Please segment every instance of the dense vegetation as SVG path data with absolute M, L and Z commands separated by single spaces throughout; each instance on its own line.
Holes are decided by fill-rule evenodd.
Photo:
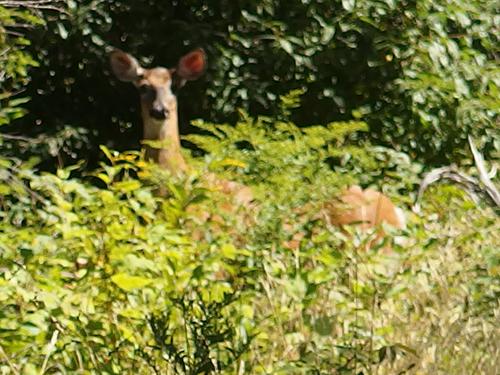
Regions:
M 0 374 L 154 374 L 499 374 L 500 221 L 493 209 L 471 202 L 463 192 L 450 185 L 433 186 L 425 195 L 419 215 L 410 211 L 422 172 L 434 164 L 453 161 L 474 172 L 465 139 L 471 134 L 492 165 L 497 164 L 499 106 L 495 2 L 477 0 L 429 1 L 205 1 L 28 1 L 0 0 L 0 357 Z M 143 63 L 172 65 L 181 53 L 200 45 L 208 51 L 210 66 L 204 81 L 190 84 L 179 97 L 183 121 L 198 117 L 185 140 L 196 152 L 184 151 L 192 168 L 187 175 L 175 177 L 144 161 L 138 147 L 140 136 L 137 99 L 132 89 L 110 78 L 106 50 L 115 45 L 144 58 Z M 374 233 L 334 228 L 318 218 L 319 207 L 351 183 L 380 188 L 407 212 L 409 226 L 391 237 L 369 253 L 361 249 Z M 207 171 L 252 187 L 256 205 L 230 213 L 220 210 L 227 198 L 203 183 Z M 156 195 L 159 185 L 169 190 L 167 198 Z M 200 220 L 199 212 L 210 212 L 213 219 Z M 299 237 L 298 247 L 286 245 Z
M 41 66 L 31 72 L 31 82 L 22 94 L 32 98 L 26 106 L 30 113 L 23 125 L 18 124 L 10 130 L 28 135 L 54 135 L 49 147 L 37 147 L 31 151 L 46 158 L 49 154 L 74 161 L 88 155 L 97 155 L 99 143 L 121 149 L 136 148 L 140 133 L 137 99 L 132 88 L 118 83 L 110 77 L 106 50 L 117 47 L 143 58 L 143 64 L 172 66 L 182 54 L 195 47 L 203 47 L 209 55 L 209 69 L 203 80 L 181 93 L 181 118 L 186 132 L 189 119 L 200 117 L 214 122 L 237 121 L 237 108 L 242 108 L 254 115 L 275 115 L 279 113 L 279 97 L 294 89 L 304 90 L 302 105 L 293 111 L 292 120 L 301 126 L 356 119 L 361 119 L 370 125 L 368 138 L 429 163 L 459 162 L 466 156 L 466 137 L 473 134 L 489 157 L 495 148 L 494 140 L 498 135 L 497 119 L 499 104 L 497 54 L 498 38 L 495 1 L 476 0 L 430 1 L 354 0 L 316 1 L 295 0 L 223 1 L 187 1 L 125 0 L 107 1 L 81 0 L 56 2 L 61 8 L 67 3 L 63 12 L 47 11 L 44 18 L 45 26 L 31 30 L 27 37 L 33 42 L 26 48 Z

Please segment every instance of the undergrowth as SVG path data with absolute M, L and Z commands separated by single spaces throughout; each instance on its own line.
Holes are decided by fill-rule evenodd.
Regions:
M 208 152 L 203 158 L 189 160 L 194 167 L 188 175 L 176 178 L 143 161 L 139 152 L 119 153 L 103 148 L 110 161 L 82 179 L 72 178 L 74 167 L 59 170 L 56 175 L 35 173 L 31 164 L 3 158 L 0 179 L 0 374 L 78 373 L 85 374 L 201 374 L 206 373 L 257 374 L 498 374 L 499 258 L 499 221 L 491 211 L 471 204 L 459 191 L 449 186 L 435 188 L 426 194 L 421 215 L 411 214 L 410 205 L 421 168 L 405 155 L 388 149 L 358 143 L 357 134 L 367 126 L 359 121 L 299 129 L 292 123 L 264 118 L 253 119 L 243 114 L 237 126 L 197 123 L 208 135 L 189 136 L 189 140 Z M 352 183 L 379 188 L 405 209 L 409 220 L 407 229 L 392 233 L 392 253 L 361 250 L 370 233 L 338 230 L 317 219 L 314 209 Z M 245 225 L 227 214 L 217 230 L 194 214 L 200 211 L 219 213 L 220 196 L 204 184 L 203 176 L 208 172 L 249 185 L 256 196 L 253 225 Z M 282 245 L 297 233 L 305 233 L 296 251 Z M 169 190 L 166 198 L 157 195 L 159 185 Z M 296 210 L 308 204 L 312 212 Z M 193 239 L 194 230 L 204 235 Z

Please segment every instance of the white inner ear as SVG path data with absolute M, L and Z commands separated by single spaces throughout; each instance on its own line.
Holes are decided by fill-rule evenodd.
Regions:
M 133 81 L 138 79 L 144 74 L 144 70 L 145 69 L 140 66 L 135 58 L 129 55 L 128 56 L 129 60 L 130 58 L 130 64 L 127 70 L 124 75 L 127 80 Z
M 114 73 L 117 78 L 123 81 L 135 81 L 143 75 L 145 70 L 142 68 L 134 57 L 120 51 L 116 54 L 111 56 L 111 62 L 112 68 Z M 124 57 L 126 61 L 122 60 L 117 56 Z
M 130 66 L 126 74 L 129 79 L 129 80 L 133 81 L 138 79 L 142 77 L 144 73 L 145 69 L 138 65 L 136 64 L 132 64 L 134 65 Z

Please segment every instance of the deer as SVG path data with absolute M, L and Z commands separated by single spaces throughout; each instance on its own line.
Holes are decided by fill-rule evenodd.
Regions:
M 177 100 L 174 91 L 182 87 L 187 82 L 198 78 L 203 74 L 206 67 L 206 56 L 203 50 L 198 49 L 189 53 L 181 58 L 176 68 L 170 69 L 159 67 L 148 69 L 141 67 L 135 57 L 120 50 L 114 50 L 110 56 L 110 60 L 112 71 L 118 80 L 131 83 L 139 89 L 143 127 L 143 138 L 147 141 L 158 141 L 160 145 L 145 144 L 145 158 L 158 164 L 173 174 L 178 174 L 187 170 L 187 165 L 181 153 L 181 148 L 178 123 Z
M 162 168 L 169 171 L 172 175 L 180 176 L 189 172 L 189 168 L 181 152 L 179 129 L 176 91 L 181 88 L 189 81 L 197 80 L 205 71 L 207 58 L 203 49 L 195 49 L 180 58 L 176 67 L 168 69 L 164 67 L 155 67 L 150 69 L 142 68 L 134 56 L 116 49 L 110 53 L 110 63 L 112 72 L 119 81 L 132 83 L 138 90 L 140 98 L 145 154 L 145 159 L 157 164 Z M 221 211 L 227 214 L 234 214 L 241 207 L 252 207 L 253 195 L 250 188 L 236 182 L 220 178 L 210 173 L 203 175 L 204 183 L 211 189 L 219 192 L 229 199 L 223 199 L 217 204 Z M 198 211 L 196 207 L 188 207 L 188 211 L 204 222 L 209 221 L 216 226 L 220 226 L 224 224 L 221 216 Z M 159 195 L 166 195 L 165 189 L 161 187 L 158 191 Z M 200 232 L 194 235 L 200 237 Z
M 118 80 L 134 84 L 139 89 L 144 134 L 145 144 L 145 157 L 175 175 L 186 173 L 188 166 L 181 153 L 181 146 L 179 133 L 176 90 L 181 88 L 189 81 L 196 80 L 204 74 L 207 64 L 206 54 L 202 49 L 195 49 L 180 58 L 176 67 L 170 69 L 159 67 L 148 69 L 141 67 L 136 58 L 120 50 L 114 50 L 110 55 L 110 63 L 112 71 Z M 370 189 L 363 189 L 356 184 L 343 190 L 338 197 L 325 204 L 320 215 L 330 224 L 343 228 L 349 225 L 358 225 L 363 230 L 377 228 L 375 238 L 368 247 L 386 235 L 381 227 L 383 223 L 402 230 L 405 226 L 405 221 L 401 210 L 395 206 L 389 198 L 380 192 Z M 237 204 L 248 205 L 253 199 L 251 189 L 238 183 L 217 178 L 211 174 L 206 179 L 219 190 L 226 194 L 233 195 Z M 290 242 L 289 248 L 297 247 L 303 236 L 299 236 Z

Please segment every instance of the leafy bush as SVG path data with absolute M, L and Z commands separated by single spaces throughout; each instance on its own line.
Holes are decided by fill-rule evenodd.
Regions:
M 499 219 L 491 211 L 475 206 L 451 185 L 428 190 L 421 217 L 409 213 L 409 226 L 386 240 L 394 251 L 361 251 L 372 233 L 333 228 L 318 218 L 317 209 L 348 185 L 377 186 L 402 207 L 409 207 L 422 166 L 411 158 L 434 161 L 464 158 L 461 146 L 468 132 L 481 136 L 486 154 L 496 147 L 497 86 L 494 62 L 493 4 L 458 0 L 449 3 L 370 1 L 297 2 L 211 2 L 205 9 L 191 2 L 67 1 L 67 11 L 44 15 L 45 26 L 24 39 L 17 34 L 19 24 L 43 24 L 30 7 L 5 8 L 0 0 L 0 124 L 22 116 L 24 99 L 13 95 L 29 81 L 28 68 L 36 65 L 29 52 L 42 62 L 24 96 L 34 96 L 21 130 L 37 139 L 15 136 L 20 143 L 4 142 L 0 159 L 0 374 L 70 373 L 125 374 L 274 373 L 278 374 L 499 373 L 498 325 L 499 303 Z M 199 134 L 186 139 L 205 153 L 188 159 L 193 168 L 187 176 L 174 177 L 145 162 L 139 152 L 119 152 L 100 147 L 108 160 L 95 169 L 83 170 L 82 149 L 96 150 L 99 139 L 112 139 L 121 149 L 130 146 L 130 122 L 138 122 L 133 95 L 108 85 L 104 48 L 122 45 L 147 56 L 163 51 L 157 59 L 168 66 L 185 48 L 206 45 L 212 62 L 207 100 L 195 100 L 190 114 L 235 119 L 235 105 L 243 108 L 234 126 L 198 121 Z M 226 197 L 206 183 L 207 171 L 251 186 L 256 202 L 250 207 L 225 213 Z M 56 174 L 38 172 L 40 159 L 19 154 L 60 157 Z M 365 134 L 395 149 L 365 143 Z M 64 169 L 66 153 L 79 163 Z M 320 123 L 325 126 L 296 127 L 290 117 L 303 124 Z M 206 88 L 194 85 L 194 99 Z M 293 250 L 285 244 L 300 237 Z M 273 116 L 254 117 L 248 114 L 267 113 Z M 169 192 L 166 197 L 158 197 L 157 190 Z M 32 129 L 35 120 L 43 126 Z
M 442 2 L 406 0 L 402 2 L 370 0 L 357 1 L 341 0 L 323 2 L 262 0 L 249 2 L 213 1 L 208 2 L 135 0 L 112 1 L 69 1 L 65 12 L 46 15 L 46 26 L 29 34 L 32 43 L 30 50 L 41 65 L 33 74 L 26 94 L 34 98 L 29 105 L 31 116 L 11 129 L 28 135 L 56 133 L 68 124 L 88 131 L 81 138 L 72 134 L 72 155 L 61 149 L 61 156 L 76 160 L 85 156 L 95 162 L 98 145 L 103 144 L 122 150 L 137 146 L 140 133 L 137 99 L 133 88 L 120 84 L 110 77 L 107 55 L 109 47 L 119 47 L 141 57 L 143 64 L 173 66 L 181 55 L 191 48 L 202 46 L 209 54 L 209 67 L 205 80 L 190 84 L 189 92 L 180 92 L 182 130 L 189 133 L 188 120 L 197 117 L 216 122 L 237 122 L 236 108 L 242 108 L 253 116 L 264 115 L 275 117 L 280 113 L 278 97 L 294 89 L 304 90 L 303 105 L 294 110 L 292 120 L 301 125 L 324 124 L 334 121 L 364 120 L 371 126 L 365 135 L 376 143 L 408 153 L 413 157 L 431 164 L 441 164 L 466 159 L 466 136 L 471 135 L 480 140 L 487 158 L 498 149 L 498 73 L 495 50 L 498 40 L 495 24 L 496 2 L 460 0 Z
M 28 67 L 39 66 L 36 62 L 25 50 L 30 43 L 19 30 L 26 27 L 43 24 L 43 20 L 35 16 L 28 10 L 18 9 L 5 7 L 0 2 L 0 94 L 0 126 L 10 123 L 13 120 L 22 117 L 25 112 L 19 105 L 26 103 L 27 99 L 23 97 L 19 97 L 19 92 L 28 81 Z
M 327 199 L 343 185 L 355 181 L 384 183 L 391 180 L 393 198 L 411 186 L 413 165 L 390 151 L 351 146 L 349 140 L 358 137 L 348 129 L 365 127 L 361 124 L 332 124 L 326 127 L 299 129 L 291 123 L 243 116 L 238 126 L 197 124 L 214 135 L 191 137 L 192 141 L 212 151 L 203 158 L 190 160 L 197 167 L 187 177 L 176 180 L 143 161 L 137 152 L 120 153 L 103 149 L 109 161 L 83 181 L 71 178 L 74 168 L 61 169 L 55 174 L 34 174 L 29 165 L 4 164 L 0 177 L 2 194 L 0 216 L 0 373 L 86 372 L 91 373 L 279 373 L 398 373 L 412 368 L 427 373 L 494 373 L 498 368 L 496 317 L 498 310 L 498 221 L 491 213 L 473 207 L 450 187 L 427 196 L 426 215 L 413 220 L 391 255 L 360 251 L 368 234 L 352 232 L 353 238 L 316 220 L 297 221 L 291 229 L 283 225 L 301 204 Z M 219 213 L 218 194 L 205 187 L 202 176 L 212 169 L 252 186 L 259 206 L 253 226 L 239 228 L 231 217 L 224 218 L 230 230 L 213 230 L 209 222 L 199 220 L 190 207 Z M 282 244 L 298 230 L 307 234 L 293 252 Z M 171 191 L 167 198 L 158 197 L 153 192 L 160 183 Z M 376 164 L 388 169 L 383 178 L 377 171 Z M 204 234 L 196 240 L 191 236 L 195 228 Z
M 167 201 L 153 197 L 152 188 L 133 178 L 114 179 L 114 174 L 134 168 L 132 162 L 137 155 L 127 154 L 115 158 L 116 166 L 106 166 L 98 175 L 101 180 L 110 182 L 107 189 L 99 189 L 68 178 L 71 170 L 60 170 L 58 175 L 37 176 L 20 170 L 16 177 L 25 184 L 15 190 L 4 185 L 1 235 L 2 307 L 0 315 L 2 323 L 1 346 L 9 352 L 20 356 L 14 368 L 22 369 L 24 373 L 88 369 L 98 373 L 118 373 L 140 369 L 144 373 L 169 368 L 188 373 L 199 373 L 215 368 L 221 369 L 238 355 L 238 341 L 245 348 L 246 337 L 239 338 L 248 329 L 229 318 L 235 316 L 234 299 L 245 300 L 245 294 L 227 282 L 216 278 L 216 274 L 224 264 L 239 256 L 239 250 L 220 240 L 201 245 L 191 242 L 172 216 L 177 199 Z M 220 346 L 221 356 L 213 357 L 213 353 Z M 225 253 L 218 251 L 220 247 L 228 249 Z

